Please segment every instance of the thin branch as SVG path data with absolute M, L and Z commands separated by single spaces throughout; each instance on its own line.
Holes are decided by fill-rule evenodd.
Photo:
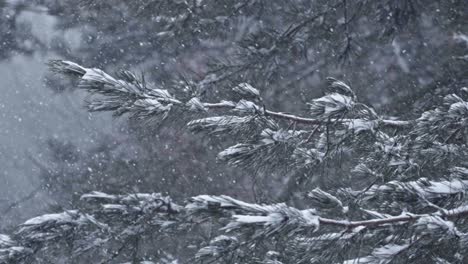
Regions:
M 353 221 L 339 220 L 324 218 L 319 218 L 320 225 L 325 225 L 336 226 L 345 228 L 349 229 L 354 228 L 359 226 L 363 226 L 369 228 L 374 228 L 379 227 L 390 224 L 404 223 L 416 221 L 420 218 L 430 216 L 430 214 L 402 214 L 402 215 L 381 219 L 375 219 L 359 221 Z M 447 218 L 453 218 L 468 217 L 468 206 L 462 206 L 454 209 L 448 210 L 445 212 L 436 212 L 435 215 L 445 216 Z
M 276 112 L 271 110 L 265 109 L 264 111 L 265 115 L 271 116 L 276 118 L 285 120 L 292 121 L 302 124 L 315 125 L 319 125 L 328 122 L 319 119 L 307 118 L 291 114 L 280 112 Z M 378 120 L 378 124 L 382 126 L 395 127 L 407 127 L 412 125 L 413 121 L 391 120 L 383 119 Z M 232 109 L 236 107 L 230 103 L 224 102 L 219 103 L 203 103 L 203 106 L 210 109 L 223 108 L 227 108 Z M 353 121 L 353 119 L 331 119 L 330 122 L 335 123 L 335 122 L 344 123 L 349 123 Z
M 17 207 L 23 203 L 28 201 L 36 196 L 43 188 L 43 184 L 40 184 L 40 185 L 33 189 L 30 193 L 23 197 L 15 201 L 10 204 L 2 211 L 0 215 L 0 219 L 1 219 L 6 216 L 9 212 Z M 28 152 L 26 152 L 26 156 L 31 160 L 33 164 L 37 166 L 43 173 L 50 174 L 50 169 L 49 169 Z
M 42 184 L 34 189 L 27 195 L 13 202 L 9 205 L 2 211 L 0 215 L 0 219 L 1 219 L 5 216 L 12 210 L 17 207 L 21 204 L 31 199 L 36 196 L 36 195 L 42 188 Z

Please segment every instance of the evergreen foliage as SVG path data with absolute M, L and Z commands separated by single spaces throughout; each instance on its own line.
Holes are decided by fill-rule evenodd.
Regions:
M 239 172 L 251 173 L 267 182 L 280 175 L 282 181 L 272 199 L 257 196 L 254 202 L 227 195 L 202 194 L 177 200 L 165 193 L 107 193 L 95 190 L 82 194 L 75 208 L 32 218 L 15 228 L 10 235 L 0 235 L 0 263 L 54 263 L 64 259 L 86 261 L 99 260 L 103 263 L 257 263 L 272 264 L 313 263 L 467 263 L 468 229 L 468 162 L 468 95 L 467 88 L 460 85 L 464 80 L 462 67 L 452 74 L 449 91 L 438 104 L 396 117 L 381 113 L 361 98 L 361 94 L 345 81 L 329 77 L 324 94 L 301 105 L 291 101 L 287 110 L 308 109 L 294 114 L 276 109 L 271 102 L 272 91 L 307 85 L 299 82 L 309 74 L 311 57 L 319 59 L 309 47 L 320 53 L 329 54 L 330 60 L 320 60 L 313 68 L 339 61 L 346 62 L 371 48 L 358 46 L 359 40 L 371 38 L 387 41 L 424 14 L 417 11 L 424 1 L 261 1 L 162 1 L 146 0 L 134 4 L 118 1 L 82 1 L 79 6 L 86 9 L 89 23 L 97 27 L 145 27 L 132 20 L 120 19 L 97 26 L 98 11 L 125 7 L 129 12 L 149 19 L 148 24 L 157 29 L 144 35 L 123 36 L 120 43 L 101 44 L 96 38 L 96 52 L 109 52 L 122 46 L 133 49 L 137 46 L 158 45 L 165 51 L 161 57 L 180 58 L 180 53 L 206 48 L 211 56 L 197 79 L 170 73 L 175 65 L 159 75 L 171 75 L 168 79 L 154 84 L 141 75 L 125 70 L 110 74 L 98 68 L 89 68 L 68 60 L 52 60 L 48 65 L 51 71 L 69 79 L 81 90 L 89 94 L 85 104 L 89 112 L 109 112 L 116 117 L 125 116 L 134 123 L 151 128 L 170 127 L 181 121 L 189 132 L 203 135 L 212 140 L 226 139 L 216 158 Z M 461 24 L 460 3 L 454 0 L 441 6 L 443 13 L 456 13 L 446 27 Z M 139 52 L 132 56 L 124 50 L 122 64 L 142 63 L 145 59 Z M 325 44 L 316 39 L 329 36 L 335 29 L 342 40 Z M 106 64 L 96 54 L 86 63 Z M 186 243 L 166 243 L 182 236 Z M 465 61 L 463 55 L 451 60 Z M 78 18 L 69 14 L 70 23 Z M 431 2 L 426 9 L 437 5 Z M 214 41 L 216 36 L 225 41 Z

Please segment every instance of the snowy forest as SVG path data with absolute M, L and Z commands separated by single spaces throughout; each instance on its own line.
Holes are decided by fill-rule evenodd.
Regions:
M 396 264 L 409 263 L 468 264 L 468 4 L 462 0 L 236 0 L 0 0 L 0 264 L 30 263 L 203 264 Z

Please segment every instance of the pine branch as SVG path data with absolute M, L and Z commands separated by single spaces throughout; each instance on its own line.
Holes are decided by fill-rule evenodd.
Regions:
M 451 209 L 442 211 L 438 211 L 432 214 L 419 214 L 403 213 L 397 216 L 390 216 L 383 218 L 369 220 L 355 221 L 341 220 L 325 218 L 317 216 L 318 223 L 310 226 L 311 230 L 316 229 L 320 226 L 330 226 L 339 227 L 347 229 L 351 229 L 360 226 L 368 228 L 374 228 L 396 223 L 403 223 L 412 222 L 424 217 L 428 217 L 432 215 L 441 216 L 451 219 L 468 217 L 468 206 L 462 206 Z M 191 211 L 200 212 L 206 211 L 221 210 L 244 211 L 242 212 L 268 214 L 272 212 L 282 211 L 281 207 L 285 205 L 280 203 L 278 208 L 276 205 L 265 205 L 251 204 L 240 201 L 227 196 L 211 196 L 203 195 L 189 199 L 190 203 L 185 207 Z M 269 220 L 274 221 L 274 219 L 258 218 L 259 219 L 252 218 L 251 221 L 245 220 L 242 215 L 235 215 L 233 222 L 226 227 L 226 229 L 230 229 L 239 225 L 248 224 L 254 224 L 258 222 L 266 222 Z M 288 221 L 293 221 L 297 216 L 287 214 L 286 212 Z M 303 213 L 316 211 L 314 209 L 301 210 Z
M 202 195 L 190 198 L 183 207 L 172 202 L 169 197 L 164 197 L 159 194 L 145 194 L 111 195 L 98 192 L 82 195 L 83 200 L 89 205 L 81 210 L 70 210 L 62 213 L 45 215 L 33 218 L 27 221 L 18 228 L 13 239 L 3 235 L 0 239 L 0 252 L 8 253 L 0 256 L 0 261 L 31 257 L 34 253 L 47 248 L 48 245 L 66 238 L 77 245 L 75 254 L 82 254 L 95 247 L 101 247 L 108 243 L 111 238 L 121 241 L 131 236 L 145 232 L 149 227 L 158 226 L 163 230 L 170 226 L 194 226 L 193 218 L 204 217 L 216 219 L 226 214 L 231 216 L 230 222 L 221 229 L 231 233 L 246 234 L 247 238 L 257 240 L 265 237 L 285 235 L 290 236 L 295 233 L 313 234 L 328 228 L 338 228 L 346 232 L 356 228 L 370 230 L 411 224 L 420 235 L 437 232 L 441 238 L 448 232 L 456 236 L 463 236 L 449 220 L 468 219 L 468 206 L 462 206 L 450 209 L 439 210 L 432 213 L 418 214 L 405 213 L 395 216 L 376 214 L 377 218 L 368 220 L 344 220 L 321 217 L 320 212 L 314 209 L 301 210 L 282 204 L 269 205 L 248 203 L 226 196 Z M 222 236 L 197 254 L 197 259 L 203 259 L 215 252 L 228 252 L 237 248 L 242 242 L 236 242 L 239 238 Z M 336 198 L 317 190 L 322 198 L 327 204 L 330 199 L 338 203 Z
M 96 69 L 85 68 L 75 63 L 67 61 L 56 60 L 49 63 L 49 66 L 52 71 L 71 76 L 81 77 L 79 87 L 87 90 L 93 93 L 97 93 L 108 97 L 111 101 L 98 101 L 90 104 L 90 111 L 115 111 L 114 113 L 118 115 L 132 110 L 132 108 L 142 108 L 138 111 L 148 111 L 147 115 L 156 114 L 160 112 L 167 113 L 174 104 L 180 107 L 186 106 L 182 102 L 174 98 L 164 90 L 150 88 L 138 81 L 134 75 L 128 72 L 124 72 L 125 80 L 121 80 L 115 79 L 103 71 Z M 267 116 L 308 125 L 315 125 L 327 123 L 326 121 L 318 119 L 301 117 L 296 115 L 279 112 L 261 108 L 250 102 L 241 100 L 238 104 L 230 101 L 222 101 L 218 103 L 204 103 L 200 102 L 202 107 L 208 109 L 220 109 L 244 111 L 251 111 L 262 113 Z M 380 119 L 376 121 L 379 126 L 400 127 L 406 127 L 411 125 L 413 121 L 407 121 Z M 336 122 L 346 124 L 354 122 L 354 119 L 332 119 L 327 122 Z M 256 97 L 260 94 L 256 90 L 247 91 Z M 252 88 L 247 86 L 248 89 L 241 90 L 241 94 Z M 160 103 L 167 103 L 168 110 Z M 327 99 L 321 99 L 325 104 Z M 239 85 L 235 88 L 239 91 Z M 119 97 L 117 101 L 115 97 Z

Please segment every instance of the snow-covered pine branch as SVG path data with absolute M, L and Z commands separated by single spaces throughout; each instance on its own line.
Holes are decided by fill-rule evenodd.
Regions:
M 78 88 L 86 90 L 92 94 L 96 94 L 104 96 L 103 98 L 95 98 L 87 103 L 88 111 L 112 111 L 114 115 L 119 116 L 128 113 L 134 118 L 141 119 L 147 119 L 158 120 L 155 118 L 165 119 L 168 115 L 173 105 L 183 104 L 173 97 L 167 90 L 159 89 L 149 89 L 146 84 L 143 78 L 140 79 L 135 75 L 127 71 L 122 71 L 118 73 L 119 80 L 98 69 L 92 68 L 85 68 L 73 62 L 56 60 L 49 63 L 50 70 L 73 76 L 77 76 L 79 80 Z
M 180 119 L 181 114 L 189 117 L 203 115 L 208 116 L 190 121 L 186 124 L 190 130 L 218 136 L 237 136 L 238 143 L 219 153 L 218 158 L 236 166 L 272 170 L 277 168 L 279 164 L 285 164 L 285 167 L 318 165 L 324 158 L 340 153 L 345 148 L 353 149 L 365 144 L 369 139 L 368 135 L 357 139 L 358 135 L 376 134 L 379 130 L 394 127 L 407 129 L 411 127 L 412 121 L 399 121 L 383 119 L 370 107 L 358 102 L 354 92 L 347 84 L 329 77 L 329 87 L 326 95 L 310 102 L 310 113 L 312 118 L 272 111 L 263 106 L 260 92 L 247 83 L 242 83 L 231 89 L 240 100 L 236 102 L 229 98 L 214 103 L 203 102 L 201 98 L 188 94 L 186 102 L 172 95 L 180 92 L 177 86 L 166 89 L 156 88 L 130 72 L 124 71 L 118 74 L 119 80 L 98 69 L 85 68 L 70 61 L 50 61 L 50 67 L 52 71 L 79 78 L 78 87 L 89 91 L 93 96 L 88 105 L 89 111 L 110 111 L 117 115 L 128 113 L 130 117 L 144 123 L 154 124 L 166 119 Z M 318 154 L 309 162 L 311 149 Z M 288 129 L 284 121 L 289 122 Z M 296 125 L 302 127 L 296 131 Z M 294 123 L 294 130 L 289 127 Z
M 375 185 L 363 191 L 353 191 L 347 188 L 339 191 L 346 196 L 356 197 L 358 202 L 375 203 L 380 209 L 385 211 L 400 210 L 401 203 L 405 203 L 406 205 L 416 209 L 421 209 L 429 207 L 442 206 L 455 206 L 464 203 L 468 186 L 468 180 L 455 179 L 440 181 L 430 181 L 424 178 L 414 181 L 405 182 L 399 181 L 391 181 L 381 185 Z
M 223 229 L 229 232 L 235 230 L 245 228 L 254 228 L 254 233 L 253 238 L 261 236 L 267 236 L 281 233 L 286 234 L 305 230 L 312 231 L 319 229 L 319 218 L 315 209 L 300 210 L 288 206 L 284 204 L 268 205 L 262 205 L 246 203 L 227 196 L 215 196 L 201 195 L 190 199 L 190 203 L 186 207 L 191 212 L 198 213 L 208 211 L 208 213 L 214 211 L 225 210 L 235 212 L 232 219 Z
M 149 69 L 162 69 L 155 74 L 162 81 L 160 85 L 147 83 L 145 78 L 124 70 L 112 76 L 99 69 L 84 67 L 69 61 L 51 61 L 52 70 L 78 80 L 78 87 L 90 94 L 87 106 L 89 111 L 107 111 L 117 116 L 126 115 L 136 123 L 151 127 L 179 120 L 186 122 L 190 131 L 224 139 L 229 143 L 217 156 L 220 160 L 275 181 L 273 193 L 252 197 L 259 202 L 249 203 L 225 195 L 199 195 L 175 204 L 168 195 L 158 193 L 110 194 L 94 192 L 83 195 L 76 206 L 30 219 L 7 235 L 0 235 L 0 263 L 58 263 L 72 258 L 82 262 L 159 264 L 194 263 L 257 263 L 274 264 L 319 263 L 466 263 L 468 242 L 466 185 L 468 180 L 467 123 L 467 87 L 446 96 L 441 106 L 428 106 L 436 100 L 423 98 L 428 109 L 419 117 L 407 112 L 404 119 L 385 117 L 361 101 L 358 95 L 364 92 L 390 90 L 408 98 L 400 101 L 407 103 L 423 90 L 437 88 L 437 97 L 466 80 L 455 80 L 466 72 L 451 64 L 454 59 L 466 60 L 466 53 L 430 53 L 438 50 L 458 50 L 444 40 L 439 31 L 461 27 L 464 21 L 462 1 L 426 1 L 331 1 L 274 1 L 252 0 L 235 1 L 179 0 L 108 1 L 82 0 L 78 6 L 73 0 L 41 1 L 48 9 L 41 12 L 58 17 L 58 25 L 67 29 L 86 25 L 87 45 L 79 52 L 83 61 L 104 62 L 110 59 L 120 65 L 143 65 Z M 344 82 L 331 77 L 324 95 L 304 102 L 303 113 L 287 113 L 271 107 L 265 88 L 274 95 L 292 87 L 297 91 L 311 88 L 310 78 L 322 77 L 327 72 L 342 74 L 355 83 L 363 83 L 369 78 L 368 86 L 355 91 Z M 14 35 L 17 16 L 32 7 L 22 1 L 6 1 L 6 35 L 6 51 L 17 48 L 10 46 L 23 38 Z M 196 239 L 179 239 L 171 244 L 181 256 L 166 254 L 163 248 L 176 232 L 189 233 L 197 229 Z M 359 54 L 352 68 L 335 71 L 334 59 L 352 56 L 354 47 Z M 174 69 L 180 66 L 194 72 L 203 80 L 177 80 L 172 83 Z M 413 35 L 438 39 L 420 49 L 420 38 L 407 38 Z M 387 36 L 391 36 L 394 53 L 373 47 L 386 44 Z M 465 32 L 449 32 L 454 42 L 466 42 Z M 402 92 L 395 88 L 402 84 L 406 88 L 420 82 L 425 88 Z M 277 197 L 275 191 L 292 185 L 294 194 Z M 370 55 L 374 71 L 363 76 L 359 68 L 368 66 Z M 418 67 L 437 56 L 437 67 Z M 60 52 L 69 57 L 69 49 L 59 41 Z M 288 109 L 301 109 L 295 102 L 286 102 Z M 392 109 L 402 113 L 409 108 L 396 106 Z M 194 255 L 188 262 L 183 262 L 187 254 Z M 272 99 L 277 102 L 291 95 L 287 95 Z M 145 238 L 153 242 L 141 246 Z M 404 74 L 395 77 L 400 67 Z
M 188 230 L 208 219 L 225 223 L 219 232 L 225 232 L 211 241 L 209 245 L 200 249 L 193 259 L 200 261 L 221 258 L 227 254 L 232 257 L 243 252 L 238 249 L 249 248 L 259 243 L 264 243 L 264 238 L 291 240 L 291 249 L 299 250 L 290 258 L 307 257 L 313 263 L 328 260 L 335 249 L 325 246 L 338 243 L 343 250 L 349 250 L 348 242 L 357 238 L 378 239 L 374 247 L 362 249 L 359 255 L 365 259 L 380 258 L 384 259 L 393 258 L 392 254 L 384 255 L 377 253 L 393 244 L 400 245 L 412 245 L 401 249 L 417 248 L 421 251 L 429 245 L 443 245 L 450 242 L 453 247 L 463 247 L 468 239 L 468 234 L 459 230 L 455 221 L 468 218 L 468 206 L 462 206 L 437 210 L 422 214 L 404 212 L 399 215 L 373 214 L 372 218 L 365 220 L 334 219 L 321 216 L 321 211 L 314 209 L 306 209 L 300 210 L 282 203 L 269 205 L 248 203 L 226 196 L 199 195 L 188 199 L 184 207 L 173 203 L 170 199 L 159 194 L 144 194 L 112 195 L 98 192 L 82 195 L 85 206 L 79 210 L 71 210 L 61 213 L 44 215 L 33 218 L 20 225 L 12 237 L 0 235 L 0 263 L 17 263 L 26 262 L 37 254 L 49 252 L 62 241 L 67 241 L 75 257 L 92 252 L 100 252 L 101 248 L 112 247 L 113 243 L 121 243 L 124 248 L 129 237 L 139 236 L 146 232 L 169 232 L 170 228 Z M 311 255 L 303 248 L 309 248 L 314 253 L 314 247 L 323 251 L 319 254 Z M 334 200 L 317 189 L 315 192 Z M 399 237 L 390 234 L 390 230 L 399 233 Z M 411 250 L 410 254 L 416 256 L 419 252 Z M 453 245 L 454 240 L 458 245 Z
M 232 89 L 238 99 L 223 98 L 218 102 L 203 102 L 201 97 L 185 96 L 190 99 L 179 99 L 166 90 L 153 88 L 127 71 L 119 75 L 120 81 L 99 70 L 85 68 L 68 61 L 56 61 L 51 63 L 52 70 L 80 78 L 79 87 L 98 95 L 91 103 L 91 111 L 111 111 L 119 115 L 128 112 L 131 118 L 155 120 L 171 119 L 172 108 L 185 115 L 195 114 L 199 116 L 186 125 L 194 132 L 204 132 L 214 136 L 234 136 L 238 142 L 219 153 L 218 158 L 234 166 L 275 171 L 300 168 L 311 169 L 342 155 L 349 155 L 354 167 L 350 175 L 351 188 L 325 189 L 315 188 L 307 196 L 313 208 L 299 209 L 282 203 L 269 205 L 246 203 L 227 196 L 201 195 L 188 199 L 185 206 L 180 206 L 159 195 L 120 196 L 97 193 L 82 196 L 84 200 L 103 202 L 101 210 L 93 211 L 98 223 L 112 220 L 119 231 L 110 232 L 114 238 L 125 239 L 140 234 L 150 225 L 161 230 L 179 230 L 210 219 L 219 221 L 220 230 L 229 233 L 215 238 L 195 255 L 194 260 L 223 261 L 226 257 L 243 261 L 241 248 L 250 249 L 268 237 L 277 242 L 282 238 L 291 239 L 292 261 L 317 263 L 350 262 L 354 261 L 387 263 L 397 258 L 423 256 L 429 245 L 444 247 L 454 240 L 458 243 L 452 251 L 466 244 L 464 228 L 457 229 L 457 220 L 468 218 L 466 205 L 467 175 L 465 167 L 466 147 L 465 120 L 468 114 L 465 99 L 455 94 L 446 96 L 443 105 L 423 113 L 420 118 L 409 121 L 383 119 L 370 107 L 358 101 L 356 94 L 347 84 L 330 77 L 326 95 L 309 102 L 310 118 L 273 111 L 264 106 L 260 91 L 243 82 Z M 355 189 L 353 178 L 362 179 L 367 186 Z M 363 239 L 369 240 L 366 248 L 356 248 L 355 243 Z M 346 254 L 338 258 L 330 245 L 335 245 Z M 105 244 L 104 230 L 95 239 Z M 448 250 L 435 257 L 445 260 Z M 145 217 L 149 211 L 155 213 L 149 219 Z M 265 256 L 252 256 L 259 261 Z M 132 214 L 138 217 L 127 220 Z M 390 229 L 398 235 L 389 234 Z M 97 224 L 102 227 L 111 225 Z
M 146 111 L 151 112 L 162 104 L 165 106 L 186 106 L 182 102 L 173 97 L 167 90 L 148 87 L 147 83 L 132 73 L 127 71 L 123 71 L 118 74 L 119 80 L 113 77 L 99 69 L 83 67 L 73 62 L 60 60 L 50 61 L 49 66 L 51 70 L 69 76 L 77 76 L 80 80 L 78 87 L 87 90 L 92 93 L 102 95 L 109 101 L 97 97 L 90 106 L 90 111 L 112 111 L 118 115 L 138 109 L 139 104 L 146 101 Z M 279 119 L 300 123 L 314 125 L 323 123 L 322 118 L 307 118 L 264 109 L 247 100 L 242 100 L 237 103 L 230 101 L 223 101 L 219 103 L 203 103 L 198 100 L 196 104 L 207 109 L 214 108 L 219 108 L 232 109 L 242 112 L 256 112 Z M 344 88 L 336 88 L 347 84 L 336 80 L 331 82 L 331 88 L 343 93 L 336 92 L 316 100 L 311 103 L 313 113 L 320 110 L 328 116 L 331 112 L 336 113 L 339 109 L 350 108 L 345 104 L 352 104 L 351 99 L 345 95 L 353 91 L 348 87 L 346 92 Z M 261 99 L 259 91 L 248 84 L 243 83 L 233 88 L 233 91 L 248 98 Z M 399 121 L 379 119 L 378 124 L 384 126 L 391 126 L 402 127 L 410 125 L 411 121 Z M 354 119 L 340 118 L 330 122 L 336 122 L 349 123 Z M 193 102 L 188 105 L 193 105 Z

